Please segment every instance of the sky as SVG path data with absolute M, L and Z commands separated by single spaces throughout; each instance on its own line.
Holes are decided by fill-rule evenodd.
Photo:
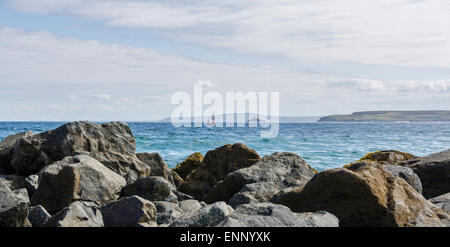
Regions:
M 80 120 L 103 121 L 151 121 L 169 117 L 176 105 L 171 105 L 171 95 L 182 90 L 193 95 L 193 85 L 200 80 L 211 81 L 209 91 L 225 92 L 280 92 L 280 116 L 319 116 L 371 110 L 450 110 L 450 0 L 383 0 L 371 1 L 349 0 L 193 0 L 189 1 L 167 0 L 0 0 L 0 121 L 67 121 Z

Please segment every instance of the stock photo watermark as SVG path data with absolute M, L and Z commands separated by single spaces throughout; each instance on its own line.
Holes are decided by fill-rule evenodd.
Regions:
M 172 111 L 171 118 L 171 122 L 174 127 L 186 127 L 231 128 L 235 127 L 262 128 L 260 135 L 263 138 L 273 138 L 279 135 L 279 92 L 226 92 L 224 95 L 218 92 L 204 90 L 213 86 L 210 81 L 200 81 L 194 84 L 193 95 L 183 91 L 176 92 L 172 95 L 171 104 L 178 106 Z

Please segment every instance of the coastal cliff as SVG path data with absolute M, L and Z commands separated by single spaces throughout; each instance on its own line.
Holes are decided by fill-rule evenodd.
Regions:
M 317 122 L 450 122 L 450 111 L 365 111 L 363 112 L 355 112 L 351 114 L 345 115 L 331 115 L 320 118 Z

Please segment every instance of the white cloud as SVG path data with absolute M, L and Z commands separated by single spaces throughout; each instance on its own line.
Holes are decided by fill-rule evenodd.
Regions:
M 79 99 L 79 96 L 76 94 L 73 94 L 69 95 L 68 99 L 69 97 L 69 100 L 75 101 Z
M 450 56 L 450 32 L 446 32 L 449 24 L 450 1 L 438 0 L 413 1 L 407 0 L 385 0 L 371 1 L 349 0 L 336 1 L 330 0 L 305 1 L 289 0 L 218 0 L 214 1 L 204 0 L 190 1 L 186 4 L 181 1 L 155 1 L 79 0 L 9 0 L 10 5 L 19 10 L 38 13 L 69 14 L 103 21 L 108 25 L 120 27 L 133 27 L 157 29 L 174 39 L 227 48 L 244 53 L 271 55 L 279 55 L 299 61 L 342 61 L 375 64 L 418 66 L 450 67 L 448 60 Z
M 91 95 L 95 98 L 96 98 L 108 101 L 111 100 L 111 95 L 105 94 L 94 94 L 96 95 Z
M 29 32 L 14 28 L 0 27 L 0 106 L 9 106 L 0 108 L 0 120 L 75 120 L 79 119 L 100 120 L 156 120 L 169 116 L 174 106 L 170 105 L 171 94 L 178 91 L 185 91 L 192 94 L 193 84 L 200 80 L 208 81 L 213 87 L 204 89 L 224 93 L 230 91 L 275 91 L 280 92 L 281 115 L 321 115 L 333 113 L 346 113 L 357 110 L 402 109 L 441 109 L 450 108 L 449 93 L 450 81 L 383 81 L 366 78 L 317 74 L 283 68 L 250 66 L 210 63 L 174 56 L 160 54 L 149 49 L 60 37 L 47 32 Z

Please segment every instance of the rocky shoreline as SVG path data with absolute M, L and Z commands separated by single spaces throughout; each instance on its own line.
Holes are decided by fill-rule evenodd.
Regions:
M 204 157 L 199 153 L 193 154 L 171 170 L 158 153 L 135 153 L 135 140 L 130 128 L 125 123 L 115 122 L 101 125 L 88 122 L 71 122 L 52 130 L 38 134 L 30 132 L 16 134 L 3 139 L 0 144 L 0 226 L 5 227 L 264 227 L 279 227 L 398 226 L 402 227 L 427 226 L 450 226 L 450 149 L 424 158 L 393 150 L 380 151 L 368 154 L 359 160 L 340 168 L 327 170 L 320 173 L 311 167 L 298 155 L 291 153 L 276 153 L 261 158 L 256 151 L 240 143 L 224 145 L 208 152 Z

